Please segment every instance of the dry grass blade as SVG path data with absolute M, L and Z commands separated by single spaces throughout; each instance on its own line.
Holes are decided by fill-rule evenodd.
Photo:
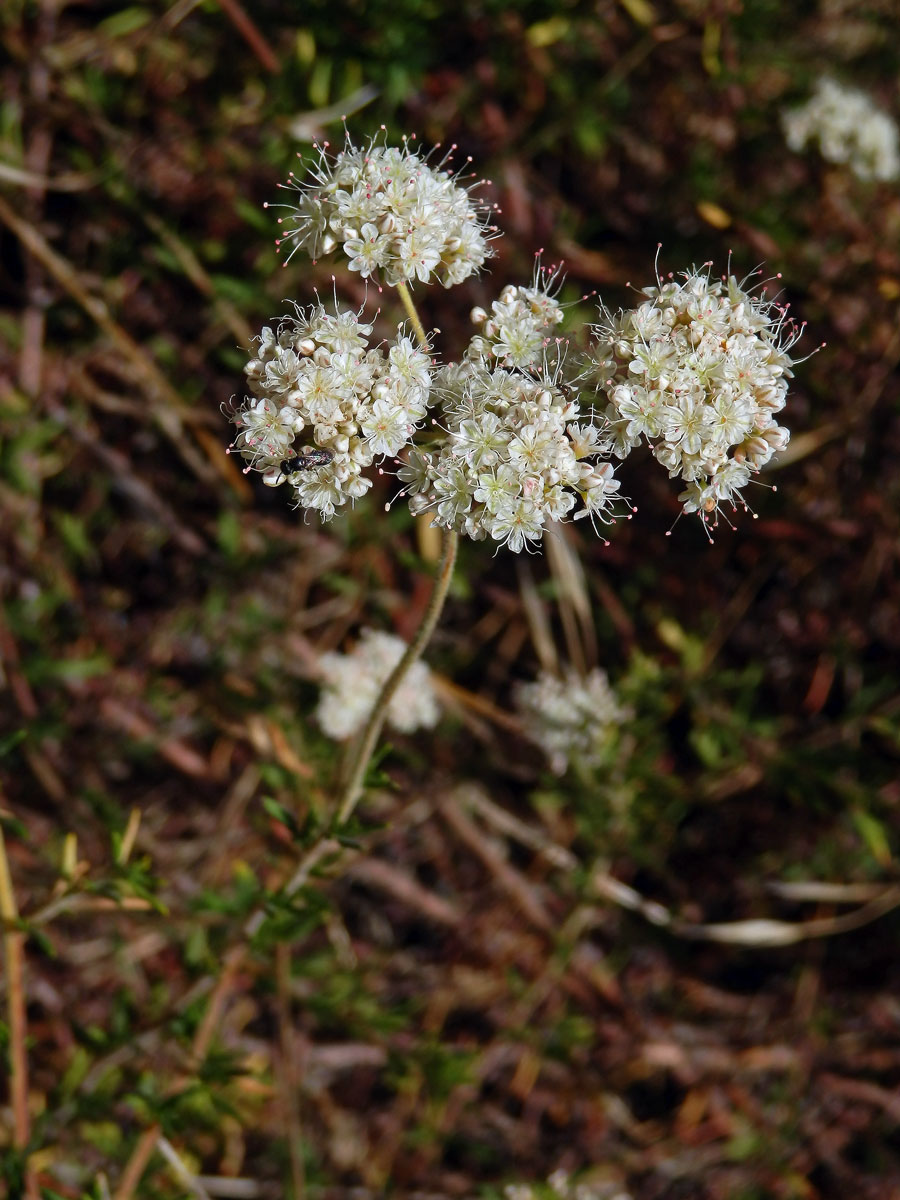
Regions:
M 76 423 L 62 406 L 48 403 L 47 410 L 72 436 L 78 443 L 96 457 L 109 471 L 122 493 L 128 497 L 136 507 L 156 519 L 160 525 L 183 550 L 192 555 L 200 555 L 208 552 L 206 544 L 150 485 L 136 475 L 133 466 L 125 455 L 106 444 L 95 427 L 83 427 Z
M 347 871 L 348 876 L 393 897 L 434 923 L 449 927 L 459 926 L 463 916 L 456 907 L 419 884 L 410 874 L 395 867 L 381 859 L 373 858 L 359 858 Z
M 874 883 L 855 883 L 847 884 L 810 880 L 808 881 L 771 881 L 766 884 L 766 890 L 787 900 L 818 903 L 858 903 L 873 900 L 883 893 L 884 885 Z
M 302 1151 L 302 1134 L 296 1049 L 290 1002 L 291 956 L 289 947 L 283 943 L 279 943 L 276 949 L 276 986 L 280 1052 L 275 1061 L 275 1074 L 282 1107 L 285 1139 L 288 1149 L 294 1200 L 302 1200 L 306 1193 L 305 1168 Z
M 30 1118 L 28 1106 L 28 1070 L 26 1046 L 27 1028 L 24 976 L 24 949 L 25 935 L 17 928 L 18 913 L 2 827 L 0 827 L 0 915 L 3 925 L 4 964 L 5 968 L 10 1071 L 10 1093 L 13 1116 L 13 1146 L 24 1152 L 30 1141 Z M 28 1200 L 39 1200 L 39 1190 L 33 1169 L 26 1164 L 25 1173 L 25 1195 Z
M 131 1200 L 154 1153 L 158 1148 L 158 1141 L 162 1131 L 158 1125 L 152 1125 L 141 1134 L 125 1167 L 112 1200 Z
M 545 541 L 550 569 L 557 587 L 556 597 L 565 636 L 570 661 L 583 677 L 597 661 L 597 649 L 590 598 L 583 566 L 573 543 L 566 535 L 566 531 L 561 527 L 555 536 L 548 536 Z
M 519 560 L 516 565 L 523 610 L 528 623 L 532 643 L 543 670 L 558 674 L 560 669 L 558 656 L 554 642 L 551 628 L 544 604 L 539 594 L 530 568 L 527 562 Z M 548 544 L 554 539 L 548 539 Z
M 206 1190 L 211 1197 L 221 1197 L 225 1200 L 253 1200 L 266 1194 L 262 1185 L 256 1181 L 248 1178 L 213 1176 L 196 1176 L 197 1180 Z

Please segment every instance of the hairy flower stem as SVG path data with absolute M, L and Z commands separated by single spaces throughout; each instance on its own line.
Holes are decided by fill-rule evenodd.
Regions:
M 454 569 L 458 544 L 458 533 L 444 529 L 442 539 L 442 553 L 433 591 L 419 628 L 400 661 L 383 686 L 347 768 L 347 780 L 342 795 L 336 823 L 339 827 L 349 820 L 362 793 L 365 774 L 387 715 L 390 702 L 411 666 L 421 657 L 433 633 L 443 608 Z
M 430 347 L 426 332 L 414 304 L 410 293 L 405 283 L 399 282 L 396 287 L 413 328 L 420 346 L 425 352 L 430 353 Z

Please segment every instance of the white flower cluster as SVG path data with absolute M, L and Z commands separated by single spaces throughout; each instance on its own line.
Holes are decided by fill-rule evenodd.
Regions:
M 556 277 L 551 274 L 546 276 L 538 269 L 534 283 L 531 287 L 508 285 L 493 304 L 490 315 L 481 307 L 473 308 L 471 315 L 472 322 L 480 327 L 480 333 L 470 341 L 468 354 L 487 363 L 520 370 L 539 366 L 543 360 L 548 342 L 556 327 L 563 319 L 562 307 L 548 289 Z
M 628 711 L 620 705 L 604 671 L 595 668 L 583 679 L 571 668 L 566 668 L 562 678 L 542 671 L 535 682 L 517 685 L 514 698 L 527 736 L 545 752 L 554 773 L 563 774 L 573 759 L 588 767 L 600 766 L 608 756 L 617 729 L 628 717 Z
M 853 173 L 863 181 L 890 181 L 900 177 L 900 140 L 896 123 L 889 115 L 877 108 L 865 92 L 843 86 L 830 78 L 820 78 L 809 100 L 804 105 L 782 112 L 782 123 L 787 143 L 791 150 L 800 151 L 810 142 L 817 141 L 822 155 L 829 162 L 847 164 Z
M 434 452 L 409 451 L 408 462 L 398 473 L 410 496 L 410 508 L 414 513 L 433 512 L 433 523 L 479 540 L 488 536 L 516 552 L 542 539 L 546 523 L 564 520 L 580 499 L 583 506 L 574 519 L 586 516 L 607 522 L 619 486 L 610 463 L 593 461 L 605 451 L 603 435 L 591 421 L 580 422 L 578 402 L 564 385 L 547 377 L 489 367 L 470 361 L 441 370 L 435 380 L 435 391 L 442 396 L 442 413 L 447 435 Z
M 403 640 L 388 633 L 365 629 L 351 654 L 325 653 L 319 661 L 323 689 L 315 716 L 326 735 L 336 740 L 347 739 L 362 728 L 370 714 L 382 687 L 408 648 Z M 419 660 L 410 668 L 388 706 L 386 722 L 398 731 L 408 734 L 421 727 L 431 728 L 437 723 L 440 712 L 429 668 Z
M 301 247 L 314 259 L 342 244 L 351 269 L 363 277 L 378 276 L 391 286 L 416 279 L 424 283 L 436 278 L 446 287 L 459 283 L 480 268 L 489 254 L 485 211 L 443 166 L 447 159 L 435 168 L 404 144 L 402 148 L 374 144 L 358 149 L 350 143 L 332 159 L 323 146 L 311 183 L 300 182 L 291 174 L 286 187 L 300 193 L 296 204 L 281 205 L 291 212 L 280 220 L 285 232 L 278 242 L 293 245 L 288 258 Z
M 605 323 L 594 331 L 602 339 L 592 366 L 599 378 L 599 392 L 606 400 L 615 453 L 622 459 L 645 437 L 658 461 L 689 486 L 679 497 L 685 512 L 714 513 L 722 502 L 739 500 L 741 487 L 789 440 L 789 431 L 776 423 L 774 414 L 784 407 L 792 361 L 788 352 L 799 334 L 783 307 L 747 293 L 734 279 L 710 279 L 708 269 L 683 273 L 684 282 L 665 282 L 643 290 L 648 300 L 613 317 L 604 312 Z
M 332 516 L 337 507 L 364 495 L 373 482 L 361 473 L 379 456 L 394 456 L 405 446 L 426 414 L 432 380 L 432 361 L 401 331 L 387 349 L 368 347 L 372 328 L 351 311 L 327 312 L 321 304 L 282 319 L 276 329 L 264 327 L 245 372 L 252 395 L 233 417 L 239 430 L 233 445 L 272 486 L 288 481 L 294 487 L 298 505 L 318 510 L 324 520 Z

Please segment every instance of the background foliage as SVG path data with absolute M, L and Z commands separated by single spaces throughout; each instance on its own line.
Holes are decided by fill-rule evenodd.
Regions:
M 687 936 L 692 926 L 754 918 L 820 922 L 885 893 L 897 874 L 898 782 L 900 193 L 785 149 L 777 116 L 825 71 L 865 88 L 888 110 L 900 110 L 894 1 L 648 0 L 331 0 L 153 4 L 8 0 L 0 15 L 0 485 L 3 829 L 25 939 L 31 1171 L 46 1196 L 499 1196 L 509 1182 L 540 1184 L 562 1167 L 604 1199 L 900 1197 L 896 1088 L 900 1078 L 896 910 L 852 934 L 748 948 Z M 340 143 L 342 112 L 359 138 L 379 126 L 458 146 L 490 180 L 505 232 L 489 275 L 421 302 L 448 358 L 465 343 L 469 308 L 530 274 L 534 250 L 567 264 L 566 296 L 589 321 L 594 288 L 614 308 L 651 279 L 657 243 L 664 271 L 704 261 L 776 271 L 816 355 L 799 367 L 786 417 L 795 438 L 748 515 L 708 544 L 695 520 L 676 524 L 675 490 L 652 461 L 633 455 L 620 474 L 641 511 L 604 545 L 579 531 L 555 557 L 524 562 L 468 544 L 431 661 L 449 710 L 437 732 L 395 741 L 340 865 L 325 857 L 293 900 L 279 889 L 327 820 L 337 754 L 311 721 L 316 658 L 370 625 L 409 635 L 430 591 L 429 565 L 408 512 L 381 510 L 391 487 L 327 527 L 306 523 L 223 454 L 230 433 L 219 407 L 241 388 L 242 346 L 284 303 L 331 287 L 331 264 L 278 266 L 264 202 L 316 135 Z M 607 668 L 636 714 L 615 762 L 602 773 L 555 778 L 516 732 L 509 703 L 514 682 L 565 659 Z M 0 1178 L 21 1195 L 26 1158 L 10 1128 L 0 1135 Z M 806 880 L 857 885 L 843 893 L 784 887 Z M 676 914 L 676 930 L 657 928 L 648 901 Z M 361 302 L 358 282 L 339 280 L 340 295 Z

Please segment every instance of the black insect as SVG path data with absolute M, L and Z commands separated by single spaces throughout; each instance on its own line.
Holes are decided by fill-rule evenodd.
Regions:
M 325 466 L 333 460 L 334 452 L 325 448 L 315 448 L 310 450 L 306 450 L 295 457 L 282 461 L 279 465 L 280 473 L 287 476 L 296 472 Z

